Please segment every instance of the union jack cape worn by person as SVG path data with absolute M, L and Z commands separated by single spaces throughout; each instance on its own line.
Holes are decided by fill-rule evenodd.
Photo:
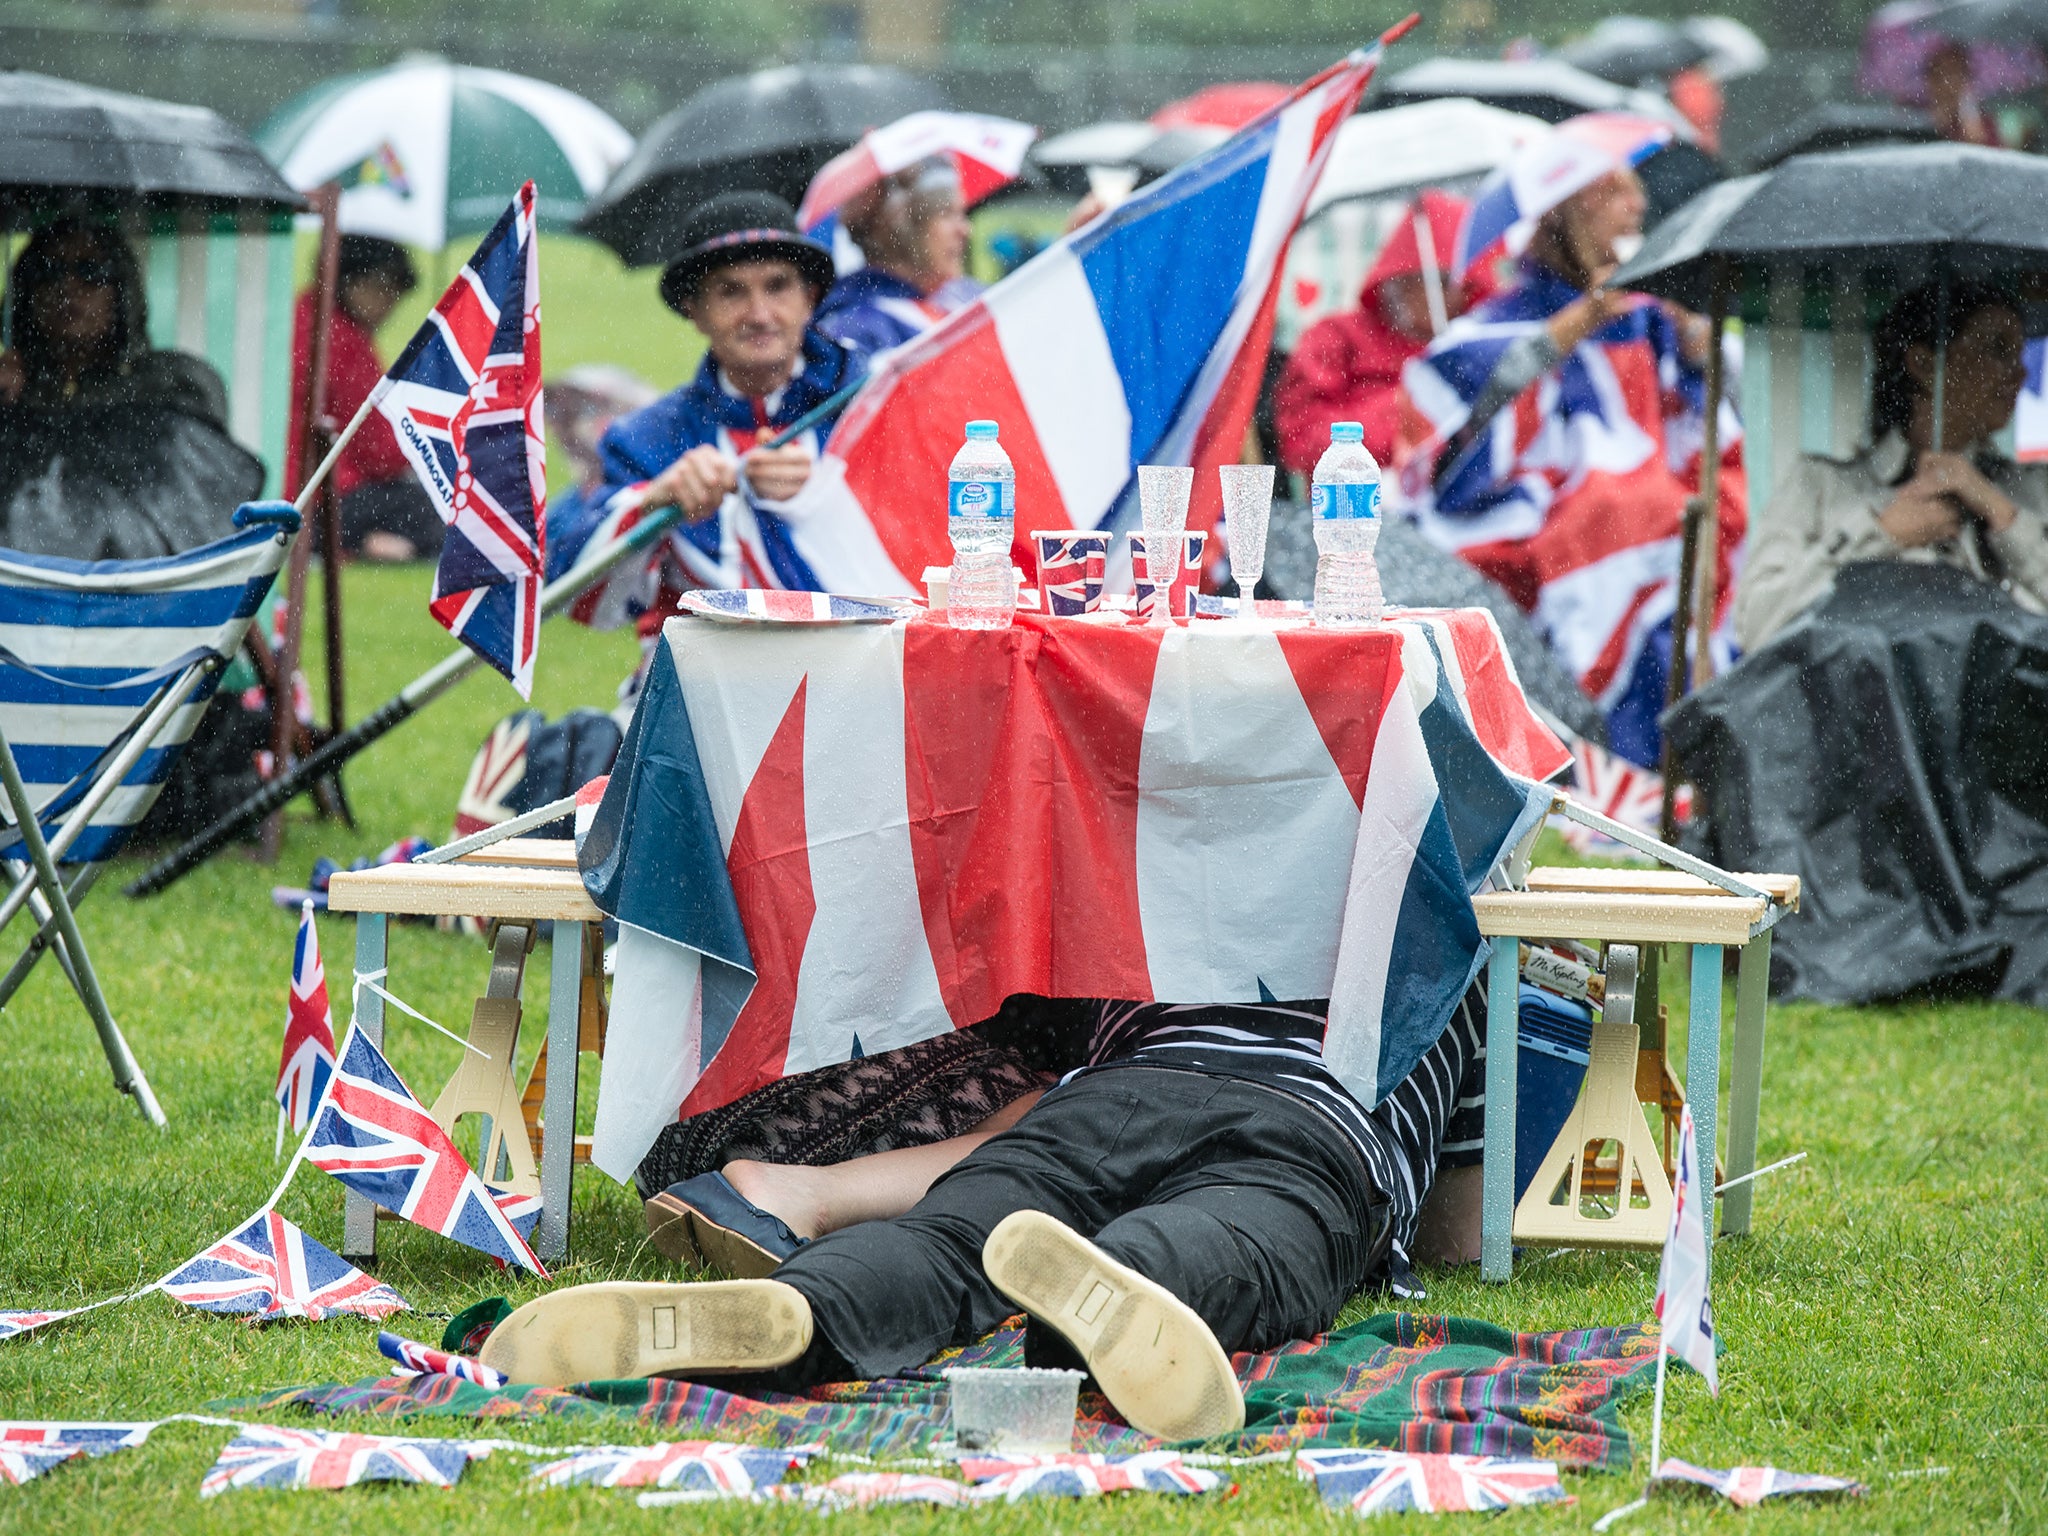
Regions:
M 344 1184 L 402 1217 L 544 1278 L 548 1275 L 503 1206 L 505 1202 L 485 1184 L 367 1036 L 352 1026 L 343 1042 L 337 1073 L 303 1150 L 306 1159 Z
M 163 1280 L 159 1288 L 184 1304 L 213 1312 L 246 1314 L 252 1323 L 294 1318 L 316 1321 L 344 1313 L 379 1319 L 409 1308 L 403 1297 L 389 1286 L 374 1280 L 310 1237 L 274 1210 L 264 1211 Z
M 1471 418 L 1509 347 L 1533 339 L 1552 317 L 1581 296 L 1577 288 L 1533 260 L 1524 260 L 1515 286 L 1461 318 L 1403 372 L 1408 407 L 1397 452 L 1399 499 L 1429 537 L 1501 583 L 1532 618 L 1563 664 L 1608 714 L 1610 746 L 1623 757 L 1648 767 L 1658 762 L 1657 714 L 1663 709 L 1684 504 L 1699 488 L 1705 375 L 1685 357 L 1679 329 L 1665 308 L 1645 300 L 1589 337 L 1483 425 Z M 1720 411 L 1718 626 L 1726 614 L 1746 522 L 1746 495 L 1732 386 Z
M 438 622 L 514 683 L 523 697 L 530 697 L 540 618 L 539 599 L 545 571 L 546 483 L 534 184 L 527 182 L 482 242 L 371 397 L 448 527 L 429 609 Z
M 287 1124 L 295 1136 L 303 1133 L 335 1067 L 331 1011 L 314 917 L 315 905 L 311 898 L 304 900 L 295 945 L 283 1045 L 275 1093 L 280 1108 L 279 1141 Z

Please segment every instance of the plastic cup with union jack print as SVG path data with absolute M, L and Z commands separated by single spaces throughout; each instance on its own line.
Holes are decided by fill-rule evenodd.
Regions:
M 1039 572 L 1039 584 L 1048 613 L 1057 617 L 1097 612 L 1100 608 L 1111 533 L 1104 531 L 1072 530 L 1033 530 Z
M 1187 531 L 1181 534 L 1182 560 L 1169 582 L 1169 607 L 1161 612 L 1160 622 L 1166 622 L 1165 613 L 1184 617 L 1189 614 L 1203 564 L 1207 535 L 1205 531 Z M 1149 623 L 1155 611 L 1154 596 L 1157 588 L 1148 574 L 1147 534 L 1136 531 L 1127 533 L 1135 582 L 1134 612 Z

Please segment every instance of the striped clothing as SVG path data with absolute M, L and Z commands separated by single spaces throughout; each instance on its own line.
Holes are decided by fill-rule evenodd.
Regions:
M 1477 1163 L 1482 1140 L 1485 999 L 1477 985 L 1464 995 L 1441 1036 L 1381 1105 L 1369 1112 L 1342 1086 L 1321 1059 L 1327 1001 L 1239 1005 L 1185 1005 L 1107 1001 L 1098 1006 L 1082 1072 L 1140 1065 L 1234 1078 L 1283 1093 L 1325 1114 L 1358 1152 L 1372 1185 L 1391 1205 L 1390 1271 L 1396 1291 L 1416 1295 L 1407 1260 L 1419 1213 L 1440 1166 Z

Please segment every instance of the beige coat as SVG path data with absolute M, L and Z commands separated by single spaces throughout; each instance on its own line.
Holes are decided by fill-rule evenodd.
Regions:
M 1895 433 L 1846 462 L 1810 456 L 1801 459 L 1776 488 L 1762 516 L 1753 520 L 1751 540 L 1737 585 L 1732 615 L 1738 640 L 1745 650 L 1756 650 L 1830 588 L 1836 569 L 1853 561 L 1887 558 L 1949 565 L 1988 580 L 1974 541 L 1967 537 L 1921 548 L 1903 549 L 1878 525 L 1877 517 L 1889 505 L 1904 477 L 1910 451 L 1902 436 Z M 1978 468 L 2015 503 L 2019 515 L 2003 533 L 1989 535 L 1989 543 L 2006 568 L 2001 584 L 2018 603 L 2034 612 L 2048 612 L 2048 464 L 2017 464 L 1993 453 L 1977 453 Z

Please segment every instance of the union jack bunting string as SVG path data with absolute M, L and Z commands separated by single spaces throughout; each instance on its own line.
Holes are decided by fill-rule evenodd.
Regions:
M 282 1052 L 274 1094 L 280 1106 L 278 1151 L 287 1125 L 295 1136 L 303 1134 L 333 1072 L 335 1048 L 330 1005 L 315 923 L 313 899 L 304 900 L 294 951 Z
M 545 555 L 546 486 L 535 187 L 528 181 L 484 239 L 371 397 L 448 527 L 429 607 L 434 618 L 530 697 L 537 646 Z
M 1225 1479 L 1216 1472 L 1188 1465 L 1177 1452 L 1157 1451 L 1125 1456 L 1077 1454 L 975 1456 L 962 1458 L 959 1468 L 976 1486 L 970 1496 L 979 1502 L 1010 1502 L 1029 1497 L 1087 1497 L 1130 1492 L 1174 1494 L 1205 1494 L 1224 1486 Z
M 1323 1502 L 1334 1507 L 1347 1507 L 1359 1515 L 1492 1511 L 1522 1505 L 1572 1502 L 1560 1482 L 1555 1462 L 1469 1455 L 1451 1455 L 1362 1449 L 1303 1451 L 1296 1458 L 1297 1473 L 1313 1482 Z
M 449 1353 L 386 1331 L 380 1331 L 376 1340 L 380 1353 L 402 1366 L 421 1373 L 447 1375 L 493 1390 L 501 1388 L 507 1383 L 503 1374 L 468 1356 Z
M 51 1322 L 74 1315 L 79 1309 L 63 1309 L 59 1310 L 0 1310 L 0 1341 L 25 1333 Z
M 1654 1473 L 1652 1484 L 1695 1486 L 1713 1491 L 1739 1507 L 1753 1507 L 1768 1499 L 1791 1496 L 1858 1497 L 1868 1492 L 1864 1485 L 1854 1480 L 1823 1475 L 1788 1472 L 1769 1466 L 1741 1466 L 1726 1470 L 1698 1466 L 1675 1458 L 1666 1458 Z
M 13 1448 L 0 1444 L 0 1483 L 18 1486 L 34 1479 L 55 1467 L 88 1454 L 83 1446 L 58 1444 L 51 1446 Z
M 804 1456 L 794 1451 L 707 1441 L 686 1441 L 642 1447 L 595 1447 L 543 1465 L 533 1471 L 531 1479 L 551 1487 L 583 1486 L 655 1488 L 720 1497 L 750 1497 L 778 1485 L 789 1472 L 803 1464 Z
M 549 1275 L 495 1197 L 368 1037 L 352 1026 L 344 1041 L 336 1075 L 301 1153 L 352 1190 L 414 1222 L 544 1278 Z
M 266 1210 L 165 1278 L 158 1288 L 187 1305 L 214 1312 L 247 1314 L 252 1323 L 294 1318 L 316 1321 L 344 1313 L 379 1319 L 409 1308 L 405 1299 L 390 1286 L 377 1282 L 317 1242 L 273 1210 Z
M 74 1459 L 94 1457 L 143 1444 L 156 1423 L 152 1422 L 0 1421 L 0 1482 L 18 1486 Z
M 209 1498 L 226 1491 L 259 1488 L 304 1488 L 337 1489 L 368 1481 L 420 1483 L 449 1488 L 462 1474 L 470 1461 L 488 1454 L 489 1447 L 470 1442 L 335 1433 L 250 1425 L 225 1447 L 201 1484 L 201 1498 Z
M 772 1496 L 824 1512 L 898 1504 L 923 1504 L 949 1508 L 967 1507 L 972 1491 L 965 1485 L 947 1478 L 926 1474 L 866 1472 L 839 1475 L 822 1484 L 781 1484 L 768 1491 Z

